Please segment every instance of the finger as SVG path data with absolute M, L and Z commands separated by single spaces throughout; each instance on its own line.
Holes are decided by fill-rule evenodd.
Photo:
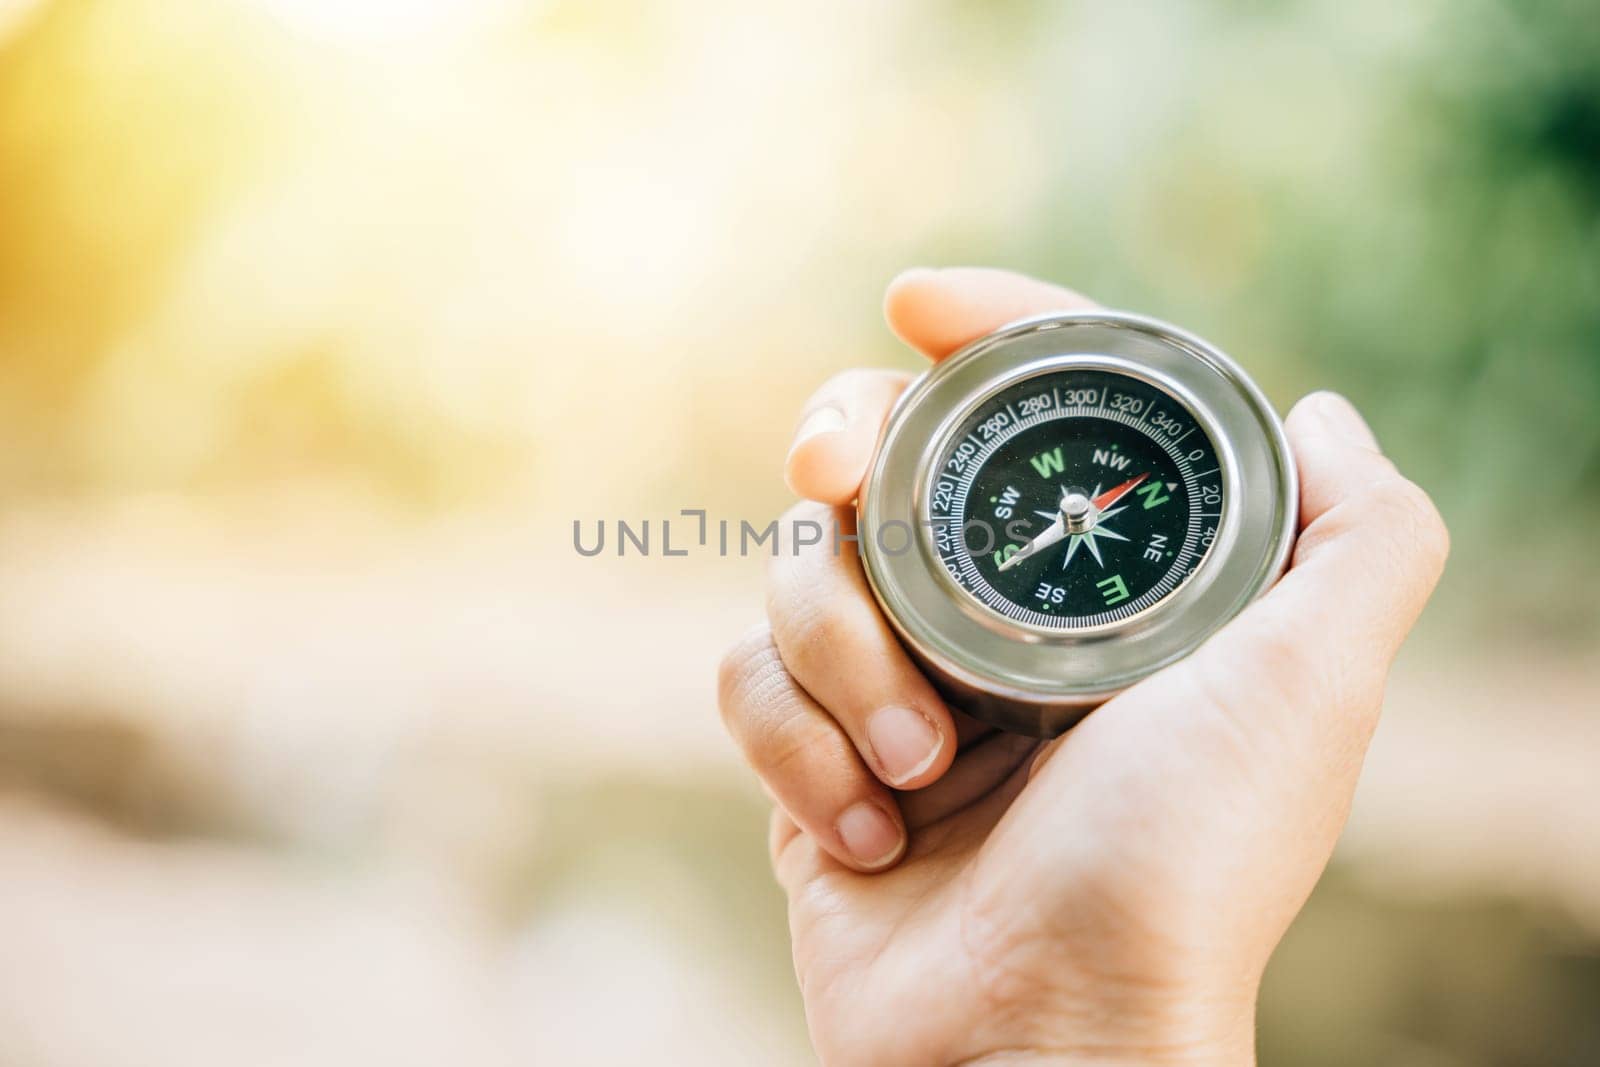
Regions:
M 1020 318 L 1052 312 L 1094 309 L 1094 302 L 1074 291 L 1013 272 L 989 268 L 958 267 L 942 269 L 918 268 L 903 272 L 888 284 L 885 300 L 885 316 L 891 329 L 905 342 L 936 362 L 977 338 Z
M 719 704 L 727 728 L 764 784 L 795 824 L 844 865 L 860 871 L 881 870 L 895 863 L 905 851 L 906 834 L 895 799 L 871 774 L 838 724 L 795 684 L 783 664 L 765 627 L 746 635 L 725 657 L 719 673 Z
M 847 542 L 836 551 L 832 531 L 854 535 L 854 510 L 807 503 L 790 510 L 780 525 L 787 540 L 769 564 L 768 617 L 781 658 L 799 685 L 835 719 L 882 782 L 900 789 L 917 789 L 940 778 L 957 750 L 957 732 L 950 711 L 924 676 L 914 666 L 886 622 L 868 588 L 858 556 Z M 809 545 L 800 545 L 804 531 L 825 531 Z
M 845 504 L 854 500 L 875 450 L 878 435 L 888 411 L 911 377 L 906 373 L 886 370 L 857 369 L 844 372 L 828 380 L 806 404 L 785 462 L 785 483 L 800 497 L 832 504 Z
M 1296 579 L 1286 590 L 1296 610 L 1310 608 L 1315 597 L 1323 609 L 1318 615 L 1346 635 L 1366 635 L 1393 651 L 1408 633 L 1440 577 L 1449 549 L 1448 530 L 1425 491 L 1403 477 L 1380 451 L 1370 428 L 1345 398 L 1324 391 L 1303 399 L 1291 412 L 1286 425 L 1301 477 L 1301 530 L 1290 575 Z
M 843 869 L 834 858 L 818 847 L 815 839 L 805 832 L 780 808 L 774 808 L 769 827 L 769 860 L 776 882 L 792 898 L 798 889 L 826 871 Z
M 794 899 L 798 890 L 823 873 L 848 869 L 841 866 L 838 861 L 818 846 L 816 840 L 796 826 L 780 808 L 773 813 L 773 827 L 769 837 L 771 866 L 775 879 L 784 892 Z
M 901 798 L 903 816 L 910 830 L 916 831 L 960 812 L 995 790 L 1025 760 L 1029 759 L 1040 743 L 1037 738 L 1015 734 L 996 732 L 965 750 L 940 781 L 929 787 Z
M 1365 484 L 1398 476 L 1393 463 L 1385 457 L 1369 426 L 1344 397 L 1328 391 L 1309 394 L 1294 406 L 1285 422 L 1302 476 L 1299 519 L 1303 530 Z

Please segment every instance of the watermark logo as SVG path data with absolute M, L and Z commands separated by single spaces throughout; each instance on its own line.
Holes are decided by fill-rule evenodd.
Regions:
M 747 519 L 711 518 L 705 508 L 684 508 L 675 517 L 572 520 L 572 548 L 582 557 L 684 557 L 703 554 L 722 558 L 788 554 L 799 555 L 803 550 L 826 544 L 835 556 L 847 546 L 856 551 L 868 534 L 836 518 L 828 522 L 802 518 L 772 519 L 760 526 Z M 941 542 L 952 528 L 959 526 L 960 536 L 970 553 L 981 556 L 997 550 L 1002 534 L 1013 543 L 1028 537 L 1027 524 L 1015 519 L 998 533 L 994 525 L 980 518 L 958 524 L 952 519 L 932 518 L 916 522 L 890 518 L 869 532 L 871 541 L 885 556 L 903 556 L 914 548 L 917 524 L 929 530 L 935 542 Z

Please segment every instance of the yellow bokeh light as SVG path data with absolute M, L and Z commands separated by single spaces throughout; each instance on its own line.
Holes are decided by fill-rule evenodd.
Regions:
M 288 26 L 315 39 L 354 47 L 387 48 L 399 43 L 432 40 L 479 25 L 499 13 L 513 10 L 512 0 L 338 0 L 332 3 L 321 0 L 246 0 Z

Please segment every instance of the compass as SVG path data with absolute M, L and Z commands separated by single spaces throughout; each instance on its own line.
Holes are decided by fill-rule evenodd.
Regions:
M 1271 585 L 1284 569 L 1296 526 L 1297 480 L 1280 421 L 1260 391 L 1236 364 L 1212 345 L 1164 323 L 1127 313 L 1091 312 L 1031 318 L 984 337 L 928 371 L 907 390 L 891 413 L 861 496 L 859 538 L 869 583 L 903 643 L 956 706 L 1007 730 L 1041 736 L 1059 734 L 1108 697 L 1190 652 Z

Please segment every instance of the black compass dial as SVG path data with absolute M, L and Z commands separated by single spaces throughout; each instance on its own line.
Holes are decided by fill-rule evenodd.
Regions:
M 1215 444 L 1184 403 L 1143 379 L 1108 370 L 1070 368 L 1043 373 L 1012 384 L 982 403 L 945 446 L 928 492 L 928 522 L 939 559 L 956 583 L 985 607 L 1008 618 L 1049 629 L 1079 629 L 1113 623 L 1153 608 L 1180 587 L 1199 567 L 1215 537 L 1224 504 L 1224 482 Z

